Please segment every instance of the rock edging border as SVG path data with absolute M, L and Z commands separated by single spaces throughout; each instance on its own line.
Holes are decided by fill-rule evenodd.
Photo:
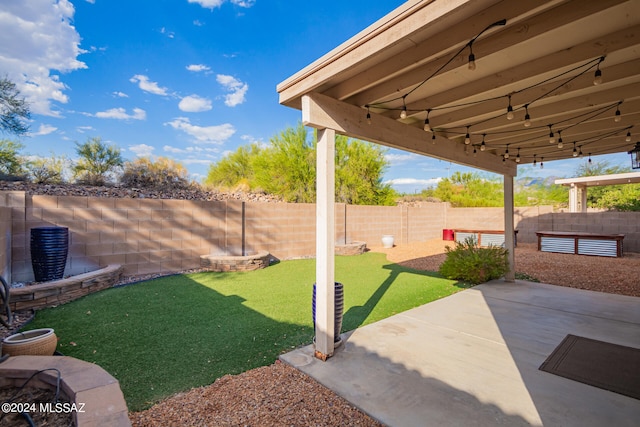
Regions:
M 109 266 L 90 272 L 81 274 L 58 280 L 15 288 L 10 288 L 10 306 L 13 311 L 36 309 L 55 306 L 69 302 L 84 296 L 113 286 L 120 279 L 123 269 L 121 265 L 107 265 Z

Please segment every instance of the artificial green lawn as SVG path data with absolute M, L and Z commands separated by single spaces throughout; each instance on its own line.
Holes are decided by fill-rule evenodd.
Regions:
M 63 354 L 98 364 L 118 379 L 130 411 L 143 410 L 161 399 L 179 391 L 210 384 L 225 374 L 235 374 L 257 367 L 273 363 L 281 353 L 312 341 L 313 335 L 311 303 L 315 273 L 315 259 L 280 262 L 262 270 L 244 273 L 201 273 L 171 276 L 106 290 L 56 308 L 41 310 L 27 329 L 53 327 L 59 339 L 58 350 Z M 463 285 L 433 273 L 412 270 L 387 261 L 383 253 L 368 253 L 358 256 L 336 258 L 336 281 L 343 283 L 345 306 L 342 332 L 347 331 L 454 293 L 462 289 Z

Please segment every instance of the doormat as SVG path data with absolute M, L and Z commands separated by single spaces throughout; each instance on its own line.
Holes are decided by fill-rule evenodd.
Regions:
M 640 349 L 605 342 L 568 334 L 538 369 L 560 376 L 640 400 Z

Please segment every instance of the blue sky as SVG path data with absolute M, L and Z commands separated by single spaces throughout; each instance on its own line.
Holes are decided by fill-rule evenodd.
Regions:
M 62 155 L 75 158 L 75 144 L 96 136 L 122 149 L 123 157 L 131 161 L 139 156 L 166 156 L 181 162 L 198 181 L 205 176 L 210 165 L 238 147 L 255 141 L 264 143 L 288 126 L 295 126 L 301 118 L 300 112 L 278 104 L 276 85 L 402 4 L 402 0 L 153 0 L 0 0 L 0 73 L 13 80 L 32 107 L 31 134 L 21 139 L 27 154 L 39 156 Z M 402 192 L 416 192 L 457 171 L 470 171 L 460 165 L 390 149 L 387 155 L 390 165 L 384 179 Z M 583 159 L 545 163 L 545 169 L 528 167 L 519 171 L 520 175 L 569 177 Z M 593 158 L 627 167 L 628 156 L 620 154 Z

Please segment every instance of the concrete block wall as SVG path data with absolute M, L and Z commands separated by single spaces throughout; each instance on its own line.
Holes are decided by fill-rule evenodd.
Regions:
M 114 264 L 122 265 L 124 276 L 151 273 L 177 271 L 200 267 L 200 255 L 215 254 L 241 255 L 266 250 L 276 259 L 288 259 L 315 256 L 316 204 L 258 203 L 174 200 L 122 199 L 82 197 L 30 196 L 22 192 L 0 192 L 0 246 L 3 250 L 0 267 L 12 281 L 33 281 L 29 244 L 31 227 L 56 225 L 70 227 L 70 250 L 65 275 L 76 275 Z M 420 206 L 361 206 L 336 204 L 336 243 L 366 242 L 368 247 L 381 246 L 382 235 L 394 235 L 396 245 L 442 238 L 442 229 L 502 230 L 504 222 L 502 208 L 451 208 L 447 203 L 426 203 Z M 537 243 L 536 231 L 581 231 L 601 233 L 625 234 L 624 251 L 640 252 L 640 212 L 554 213 L 551 207 L 515 208 L 514 224 L 518 231 L 518 242 Z

